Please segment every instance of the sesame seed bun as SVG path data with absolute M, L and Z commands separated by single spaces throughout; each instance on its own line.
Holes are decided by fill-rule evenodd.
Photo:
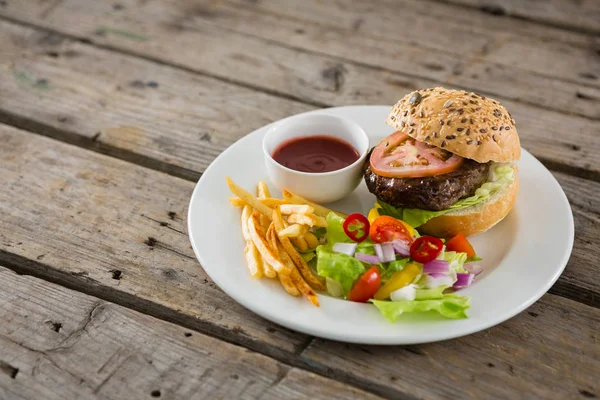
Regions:
M 465 158 L 471 159 L 481 163 L 493 162 L 511 162 L 520 159 L 520 143 L 515 123 L 510 114 L 498 101 L 474 93 L 437 87 L 412 92 L 407 95 L 394 106 L 386 121 L 388 125 L 404 132 L 416 140 L 441 148 Z
M 433 236 L 450 238 L 461 232 L 467 237 L 484 232 L 494 226 L 506 217 L 513 207 L 518 193 L 519 185 L 517 174 L 517 166 L 512 166 L 515 170 L 515 179 L 512 184 L 493 194 L 485 201 L 479 204 L 469 207 L 450 212 L 432 219 L 417 229 L 421 232 Z

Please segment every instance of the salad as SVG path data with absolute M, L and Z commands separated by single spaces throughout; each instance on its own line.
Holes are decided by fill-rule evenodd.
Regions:
M 470 298 L 456 294 L 455 290 L 469 286 L 481 269 L 475 262 L 480 260 L 468 240 L 461 233 L 447 241 L 431 236 L 420 236 L 417 231 L 404 221 L 379 213 L 380 206 L 376 204 L 367 217 L 361 214 L 351 214 L 345 219 L 334 213 L 327 214 L 327 232 L 321 231 L 324 243 L 317 247 L 313 259 L 317 274 L 325 279 L 327 294 L 357 302 L 371 302 L 390 322 L 395 322 L 403 313 L 435 311 L 447 318 L 467 318 L 466 310 L 470 307 Z

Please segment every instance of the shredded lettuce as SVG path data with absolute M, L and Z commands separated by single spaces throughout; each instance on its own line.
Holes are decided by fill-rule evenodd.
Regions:
M 413 227 L 418 227 L 424 224 L 431 219 L 449 212 L 477 205 L 489 198 L 489 196 L 514 182 L 514 170 L 512 166 L 502 165 L 496 165 L 493 170 L 491 179 L 478 188 L 473 196 L 459 200 L 447 209 L 439 211 L 433 211 L 417 209 L 403 208 L 397 208 L 379 200 L 378 201 L 382 208 L 379 211 L 381 215 L 388 215 L 406 222 Z
M 410 259 L 409 257 L 394 261 L 387 263 L 387 269 L 385 264 L 380 264 L 380 272 L 382 269 L 381 279 L 383 283 L 387 282 L 395 272 L 402 270 Z
M 327 225 L 327 229 L 326 236 L 328 244 L 332 245 L 339 242 L 348 243 L 355 243 L 344 233 L 343 225 L 345 220 L 337 214 L 331 212 L 326 216 Z
M 451 272 L 458 273 L 465 273 L 469 272 L 464 269 L 464 264 L 467 259 L 467 254 L 463 252 L 445 251 L 444 254 L 443 259 L 449 262 L 449 268 Z
M 436 311 L 444 317 L 454 319 L 467 318 L 466 310 L 470 307 L 469 303 L 470 299 L 467 297 L 450 294 L 441 295 L 442 298 L 417 300 L 387 301 L 370 300 L 380 311 L 384 317 L 394 324 L 403 313 L 416 312 Z M 428 291 L 434 291 L 440 288 L 430 289 Z M 418 297 L 420 290 L 417 290 Z

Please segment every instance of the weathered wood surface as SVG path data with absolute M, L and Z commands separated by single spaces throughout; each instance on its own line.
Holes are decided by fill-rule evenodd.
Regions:
M 458 10 L 445 4 L 425 2 L 363 2 L 359 0 L 320 2 L 313 0 L 298 2 L 293 0 L 252 2 L 170 1 L 157 0 L 140 3 L 135 0 L 122 1 L 116 10 L 112 1 L 84 2 L 68 0 L 47 11 L 30 2 L 18 3 L 0 11 L 9 17 L 25 20 L 98 43 L 227 79 L 320 104 L 333 104 L 393 102 L 397 96 L 387 99 L 379 87 L 403 88 L 407 79 L 418 77 L 436 81 L 428 84 L 412 82 L 408 85 L 429 86 L 441 83 L 470 88 L 503 98 L 516 99 L 562 112 L 574 113 L 598 119 L 600 100 L 600 60 L 597 53 L 597 41 L 581 34 L 552 32 L 554 28 L 536 27 L 523 21 L 510 20 L 507 25 L 472 9 Z M 365 69 L 379 71 L 386 79 L 374 79 L 375 87 L 353 85 L 353 74 L 362 75 Z M 575 38 L 576 44 L 554 40 L 564 35 Z M 402 24 L 398 23 L 395 14 L 402 12 Z M 314 66 L 326 64 L 313 72 Z
M 179 323 L 273 355 L 284 357 L 301 350 L 306 343 L 306 337 L 265 321 L 233 301 L 213 284 L 195 258 L 187 235 L 186 212 L 194 184 L 177 178 L 35 135 L 2 126 L 0 130 L 0 158 L 2 162 L 0 201 L 0 262 L 21 267 L 23 272 L 32 273 L 102 298 L 108 298 L 118 303 L 133 307 L 158 317 Z
M 465 5 L 477 8 L 485 13 L 500 16 L 509 15 L 528 20 L 552 25 L 575 30 L 597 34 L 600 33 L 600 3 L 595 0 L 548 0 L 540 1 L 504 0 L 441 0 L 450 3 Z
M 338 382 L 292 367 L 251 351 L 84 294 L 28 276 L 20 276 L 0 266 L 0 321 L 0 399 L 7 399 L 133 399 L 150 398 L 185 399 L 294 399 L 307 397 L 317 399 L 376 399 L 377 397 Z
M 365 387 L 377 388 L 396 399 L 403 393 L 409 393 L 416 398 L 441 399 L 489 398 L 514 399 L 520 398 L 579 399 L 600 397 L 600 310 L 552 295 L 546 295 L 526 311 L 497 327 L 455 340 L 418 346 L 384 347 L 351 345 L 315 339 L 301 355 L 311 366 L 343 379 L 358 382 Z
M 312 346 L 299 361 L 295 355 L 304 349 L 309 338 L 266 322 L 248 312 L 213 286 L 195 260 L 184 236 L 185 209 L 192 187 L 191 183 L 35 135 L 3 126 L 0 131 L 0 158 L 4 160 L 6 189 L 0 196 L 0 261 L 22 272 L 31 273 L 125 305 L 193 329 L 219 336 L 291 363 L 305 363 L 307 368 L 350 382 L 359 382 L 361 388 L 386 396 L 412 392 L 389 378 L 391 386 L 387 389 L 383 379 L 369 375 L 358 379 L 351 373 L 346 374 L 311 356 Z M 597 203 L 592 198 L 598 191 L 599 183 L 559 175 L 566 189 L 576 200 L 573 205 L 577 222 L 578 236 L 574 254 L 565 272 L 553 290 L 560 292 L 561 282 L 575 285 L 577 291 L 568 294 L 576 296 L 586 293 L 598 303 L 597 260 L 592 257 L 598 253 Z M 549 344 L 557 354 L 566 354 L 573 349 L 564 332 L 550 329 L 550 322 L 536 329 L 515 319 L 509 329 L 502 325 L 480 335 L 480 345 L 472 336 L 459 343 L 473 343 L 473 349 L 502 343 L 506 348 L 515 349 L 524 346 L 525 339 L 537 334 L 556 339 Z M 575 338 L 582 346 L 597 347 L 597 336 L 584 334 L 594 328 L 598 310 L 559 299 L 550 302 L 571 305 L 571 314 L 583 315 L 578 319 L 569 314 L 573 330 L 583 330 Z M 454 372 L 461 376 L 472 376 L 476 371 L 467 366 L 481 362 L 478 350 L 463 355 Z M 453 341 L 435 345 L 431 357 L 442 359 L 464 349 Z M 515 365 L 528 365 L 530 354 L 515 351 L 510 354 Z M 398 371 L 411 368 L 400 358 L 388 367 Z M 435 373 L 417 384 L 419 390 L 429 390 L 428 380 L 438 379 Z M 505 390 L 515 393 L 520 387 L 520 380 L 510 383 Z M 528 311 L 538 313 L 548 301 L 544 300 Z M 581 364 L 593 370 L 597 365 L 582 357 Z M 536 379 L 550 378 L 542 368 Z M 585 379 L 581 390 L 592 390 Z M 507 329 L 513 334 L 507 339 L 502 333 Z M 372 365 L 374 375 L 381 366 Z M 431 393 L 439 396 L 437 386 Z
M 8 68 L 0 69 L 0 120 L 88 147 L 193 180 L 224 149 L 240 137 L 270 121 L 316 107 L 259 92 L 129 56 L 117 54 L 53 35 L 0 21 L 0 39 L 5 50 L 0 54 L 0 58 Z M 562 114 L 511 101 L 504 101 L 517 122 L 524 147 L 552 167 L 600 180 L 600 122 L 576 116 Z M 281 60 L 289 65 L 274 65 L 268 57 L 254 67 L 242 68 L 251 80 L 265 81 L 264 74 L 270 74 L 268 79 L 275 87 L 294 88 L 316 99 L 324 92 L 332 104 L 337 104 L 344 93 L 333 93 L 327 87 L 332 82 L 321 74 L 333 65 L 322 60 L 317 63 L 304 57 L 306 70 L 301 77 L 296 74 L 301 56 L 288 49 L 282 49 Z M 361 93 L 352 95 L 364 103 L 393 103 L 402 95 L 415 87 L 432 86 L 434 82 L 391 75 L 385 72 L 348 64 L 345 68 L 342 92 L 349 93 L 356 89 Z M 195 60 L 204 65 L 214 61 L 212 56 Z M 115 129 L 124 126 L 128 129 Z

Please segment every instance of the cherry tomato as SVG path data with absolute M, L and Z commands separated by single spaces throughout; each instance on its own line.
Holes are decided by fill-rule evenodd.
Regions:
M 443 242 L 438 238 L 430 236 L 422 236 L 413 243 L 410 248 L 410 255 L 412 259 L 420 263 L 426 263 L 435 259 L 439 255 L 443 248 Z
M 402 221 L 389 216 L 380 216 L 375 219 L 371 225 L 369 233 L 372 240 L 377 243 L 383 243 L 388 242 L 394 239 L 401 239 L 411 243 L 413 239 L 413 229 L 409 225 Z
M 443 149 L 417 141 L 401 131 L 398 131 L 383 139 L 375 148 L 370 157 L 370 164 L 372 169 L 377 175 L 394 178 L 403 178 L 410 177 L 414 178 L 445 174 L 456 170 L 462 163 L 464 159 Z
M 363 215 L 359 213 L 355 213 L 348 216 L 344 222 L 343 227 L 344 231 L 349 238 L 356 242 L 361 242 L 365 240 L 368 236 L 370 224 L 367 218 Z
M 366 302 L 374 296 L 379 289 L 381 285 L 381 277 L 378 268 L 375 266 L 373 266 L 363 274 L 355 284 L 351 290 L 348 297 L 349 300 L 357 302 Z
M 465 236 L 461 232 L 446 242 L 446 246 L 447 250 L 451 251 L 462 252 L 467 253 L 467 257 L 470 258 L 476 254 L 472 246 Z

